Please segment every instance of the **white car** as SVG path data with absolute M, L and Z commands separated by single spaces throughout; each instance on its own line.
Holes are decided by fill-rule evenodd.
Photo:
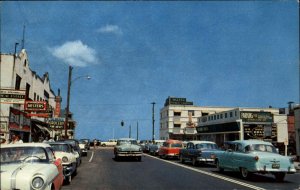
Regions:
M 1 149 L 0 153 L 1 157 L 1 190 L 17 189 L 22 190 L 45 190 L 60 189 L 63 182 L 63 170 L 60 159 L 55 159 L 54 154 L 50 145 L 43 143 L 21 143 L 18 144 L 1 145 Z
M 108 146 L 115 146 L 117 144 L 117 140 L 115 139 L 108 139 L 110 140 L 101 142 L 101 146 L 105 147 Z
M 61 142 L 51 142 L 47 143 L 50 144 L 55 153 L 55 157 L 58 158 L 60 158 L 62 161 L 63 170 L 64 178 L 66 181 L 70 183 L 72 178 L 72 175 L 75 175 L 77 172 L 77 157 L 79 156 L 77 152 L 73 150 L 71 145 L 69 143 Z
M 88 147 L 86 141 L 82 140 L 79 140 L 79 146 L 81 150 L 82 156 L 87 156 Z

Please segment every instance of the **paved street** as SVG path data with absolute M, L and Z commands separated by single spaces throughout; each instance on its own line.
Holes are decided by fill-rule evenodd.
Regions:
M 150 156 L 145 154 L 142 159 L 142 162 L 138 162 L 134 160 L 129 160 L 115 161 L 113 158 L 113 152 L 112 148 L 100 148 L 96 150 L 91 149 L 87 157 L 84 157 L 82 164 L 78 169 L 78 174 L 73 179 L 70 185 L 64 185 L 62 189 L 66 190 L 70 189 L 74 190 L 79 189 L 222 189 L 229 190 L 252 189 L 261 190 L 259 189 L 295 190 L 300 189 L 300 172 L 293 175 L 287 175 L 284 182 L 275 182 L 273 175 L 268 176 L 254 175 L 250 180 L 242 180 L 236 172 L 225 172 L 221 174 L 212 166 L 206 165 L 204 166 L 194 167 L 189 164 L 182 164 L 175 160 L 165 160 Z

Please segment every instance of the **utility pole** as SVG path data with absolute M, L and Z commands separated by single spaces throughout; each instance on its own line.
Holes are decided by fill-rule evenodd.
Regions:
M 152 142 L 154 143 L 155 138 L 154 133 L 154 125 L 155 121 L 154 116 L 154 110 L 155 102 L 150 103 L 153 105 L 152 108 Z
M 129 125 L 129 138 L 131 138 L 131 125 Z
M 138 120 L 137 122 L 137 133 L 136 137 L 137 135 L 137 141 L 139 138 L 139 131 Z
M 65 132 L 64 139 L 68 139 L 67 130 L 68 130 L 68 126 L 69 110 L 70 95 L 71 79 L 72 75 L 72 71 L 73 67 L 71 66 L 69 66 L 69 72 L 68 85 L 67 100 L 67 104 L 65 118 L 64 128 Z

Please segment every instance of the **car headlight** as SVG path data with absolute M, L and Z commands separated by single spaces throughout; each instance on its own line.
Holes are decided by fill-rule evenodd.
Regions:
M 67 157 L 63 157 L 62 160 L 64 162 L 68 162 L 68 158 Z
M 139 148 L 140 153 L 142 150 L 142 148 Z
M 39 177 L 35 177 L 32 181 L 32 187 L 35 189 L 40 189 L 42 186 L 43 188 L 44 182 L 43 178 Z

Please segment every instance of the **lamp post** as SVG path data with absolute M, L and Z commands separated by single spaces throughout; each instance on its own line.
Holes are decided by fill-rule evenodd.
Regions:
M 73 82 L 78 79 L 81 78 L 85 78 L 89 80 L 91 79 L 91 77 L 87 75 L 86 76 L 82 76 L 76 77 L 76 78 L 72 80 L 72 73 L 73 67 L 71 66 L 69 66 L 69 70 L 68 85 L 67 100 L 67 104 L 65 118 L 64 127 L 65 133 L 64 138 L 67 139 L 68 139 L 67 130 L 68 130 L 68 126 L 69 112 L 70 95 L 70 90 L 72 82 Z

